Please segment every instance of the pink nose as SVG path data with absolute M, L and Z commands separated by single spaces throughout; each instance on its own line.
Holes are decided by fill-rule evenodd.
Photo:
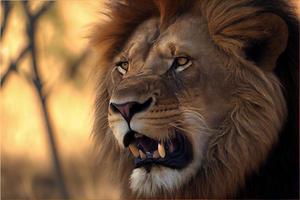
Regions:
M 115 110 L 121 114 L 124 118 L 126 121 L 130 121 L 133 115 L 134 114 L 132 109 L 133 107 L 136 103 L 134 102 L 127 102 L 129 103 L 121 104 L 113 104 L 112 102 L 111 106 L 116 108 L 112 110 Z
M 148 109 L 150 107 L 152 100 L 152 98 L 149 98 L 148 100 L 143 103 L 133 102 L 128 102 L 120 104 L 112 103 L 110 103 L 110 107 L 112 111 L 116 113 L 120 113 L 127 122 L 129 123 L 134 114 L 141 112 Z

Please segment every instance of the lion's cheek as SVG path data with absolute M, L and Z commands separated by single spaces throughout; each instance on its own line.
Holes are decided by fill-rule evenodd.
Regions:
M 109 126 L 112 131 L 114 136 L 118 142 L 119 146 L 122 148 L 124 148 L 124 142 L 123 144 L 124 137 L 129 130 L 129 128 L 127 122 L 124 120 L 120 120 L 116 122 L 113 122 L 109 117 Z

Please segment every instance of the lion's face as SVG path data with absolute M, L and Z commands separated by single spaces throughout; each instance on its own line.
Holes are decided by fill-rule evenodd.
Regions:
M 143 194 L 152 195 L 161 188 L 170 191 L 174 190 L 187 181 L 195 174 L 201 165 L 202 156 L 206 153 L 208 139 L 214 132 L 230 107 L 230 97 L 233 92 L 233 85 L 227 81 L 226 69 L 222 64 L 221 56 L 210 40 L 207 29 L 200 18 L 187 15 L 180 18 L 165 30 L 159 33 L 159 19 L 155 18 L 148 20 L 138 27 L 134 33 L 129 39 L 121 52 L 114 60 L 114 66 L 111 71 L 110 102 L 108 114 L 109 125 L 121 148 L 126 147 L 126 151 L 130 151 L 135 158 L 134 164 L 135 168 L 132 172 L 130 180 L 130 186 L 133 191 Z
M 96 30 L 92 41 L 98 46 L 104 62 L 100 69 L 99 87 L 96 100 L 96 114 L 94 126 L 94 132 L 97 137 L 103 162 L 118 181 L 127 195 L 142 197 L 225 197 L 234 194 L 244 183 L 247 176 L 257 170 L 276 141 L 286 116 L 286 107 L 280 83 L 273 73 L 278 57 L 285 51 L 288 35 L 286 24 L 279 16 L 266 12 L 243 1 L 216 1 L 212 0 L 194 1 L 176 1 L 177 7 L 173 5 L 174 0 L 152 1 L 131 1 L 112 3 L 112 19 Z

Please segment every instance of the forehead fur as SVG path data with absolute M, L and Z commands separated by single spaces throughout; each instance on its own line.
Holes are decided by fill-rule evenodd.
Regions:
M 234 0 L 228 0 L 226 1 L 220 0 L 141 0 L 137 1 L 133 0 L 125 0 L 123 1 L 110 1 L 106 4 L 108 8 L 105 14 L 109 19 L 102 23 L 95 26 L 91 36 L 91 42 L 97 49 L 102 51 L 105 58 L 110 59 L 120 51 L 130 34 L 134 31 L 136 27 L 144 21 L 154 16 L 158 16 L 160 19 L 160 28 L 163 29 L 173 22 L 176 18 L 185 13 L 188 13 L 192 9 L 198 8 L 197 12 L 207 21 L 209 31 L 216 44 L 220 46 L 222 49 L 227 50 L 233 45 L 231 37 L 225 37 L 232 33 L 236 38 L 241 37 L 238 32 L 233 33 L 229 27 L 246 19 L 257 16 L 269 8 L 258 5 L 260 1 L 246 0 L 242 0 L 238 1 Z M 235 46 L 243 47 L 241 43 L 234 43 Z M 246 24 L 254 25 L 249 20 Z M 260 37 L 252 33 L 252 37 Z M 247 39 L 245 35 L 242 39 Z M 258 30 L 257 34 L 261 31 L 262 30 Z M 248 29 L 252 27 L 244 27 Z
M 251 0 L 235 1 L 230 2 L 226 1 L 212 0 L 207 1 L 205 0 L 201 1 L 193 0 L 141 0 L 137 1 L 133 0 L 127 0 L 123 1 L 110 1 L 106 5 L 108 8 L 106 14 L 110 19 L 103 23 L 96 25 L 91 36 L 91 43 L 97 47 L 102 49 L 107 57 L 111 58 L 121 48 L 128 37 L 137 26 L 147 19 L 153 16 L 160 16 L 160 28 L 164 29 L 178 17 L 186 12 L 189 12 L 192 7 L 196 4 L 203 10 L 202 14 L 207 20 L 211 33 L 216 33 L 232 23 L 245 17 L 255 14 L 255 13 L 260 10 L 255 7 L 250 7 L 244 4 L 250 4 Z M 235 8 L 239 5 L 244 5 L 245 9 L 241 11 L 240 7 L 236 12 Z
M 104 57 L 110 59 L 120 51 L 126 40 L 139 24 L 148 19 L 154 16 L 160 17 L 160 28 L 163 29 L 169 24 L 177 17 L 188 10 L 194 2 L 193 0 L 148 0 L 141 0 L 137 1 L 133 0 L 127 0 L 123 1 L 111 1 L 106 4 L 108 12 L 104 14 L 110 18 L 103 23 L 96 25 L 92 32 L 91 39 L 91 44 L 103 52 Z

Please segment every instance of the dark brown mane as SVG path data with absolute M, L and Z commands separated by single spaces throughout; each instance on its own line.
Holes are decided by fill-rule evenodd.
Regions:
M 107 3 L 106 5 L 108 12 L 104 14 L 110 18 L 103 23 L 99 24 L 95 26 L 92 32 L 91 40 L 91 44 L 103 50 L 106 57 L 108 59 L 112 58 L 120 49 L 126 40 L 126 39 L 135 29 L 138 25 L 146 19 L 154 15 L 157 15 L 157 12 L 155 8 L 155 4 L 151 1 L 143 0 L 136 1 L 130 0 L 123 4 L 122 1 L 117 1 L 113 3 Z
M 194 5 L 195 1 L 193 0 L 188 0 L 190 1 L 184 0 L 156 0 L 155 2 L 159 10 L 160 16 L 161 26 L 160 24 L 161 29 L 163 29 L 175 19 L 185 12 L 186 12 Z
M 144 21 L 152 16 L 159 16 L 161 20 L 161 25 L 160 25 L 162 29 L 172 22 L 174 19 L 191 8 L 195 1 L 193 0 L 157 0 L 153 1 L 145 0 L 128 0 L 124 1 L 116 1 L 112 3 L 106 3 L 106 8 L 110 11 L 104 14 L 109 17 L 109 20 L 105 22 L 95 26 L 92 31 L 91 40 L 92 45 L 102 49 L 107 58 L 113 57 L 120 49 L 130 34 L 134 31 L 136 27 Z
M 277 89 L 283 92 L 288 111 L 288 118 L 279 136 L 277 145 L 272 146 L 272 151 L 265 161 L 265 156 L 270 150 L 259 151 L 263 155 L 255 155 L 264 161 L 262 166 L 256 171 L 256 163 L 250 165 L 254 166 L 245 166 L 245 159 L 252 160 L 256 158 L 244 156 L 242 150 L 247 141 L 240 138 L 240 144 L 232 145 L 232 137 L 219 146 L 215 145 L 218 154 L 223 156 L 228 163 L 221 163 L 218 159 L 215 163 L 215 168 L 222 169 L 223 164 L 231 167 L 237 175 L 235 176 L 229 173 L 225 177 L 222 170 L 216 171 L 209 165 L 206 172 L 215 176 L 215 182 L 209 183 L 209 177 L 202 179 L 208 183 L 201 187 L 187 185 L 184 189 L 191 191 L 190 197 L 195 197 L 193 192 L 198 193 L 200 189 L 208 194 L 212 193 L 213 188 L 217 188 L 224 194 L 228 191 L 222 191 L 228 189 L 230 193 L 239 197 L 292 198 L 299 197 L 297 192 L 299 187 L 299 116 L 298 112 L 299 108 L 299 26 L 292 6 L 285 0 L 276 0 L 270 1 L 260 0 L 150 0 L 126 0 L 122 1 L 110 1 L 107 5 L 107 20 L 94 26 L 90 42 L 94 46 L 104 65 L 96 69 L 101 72 L 97 91 L 96 114 L 93 131 L 101 153 L 100 157 L 102 164 L 106 165 L 112 176 L 120 176 L 120 183 L 128 187 L 128 176 L 130 169 L 125 165 L 132 161 L 128 155 L 123 153 L 121 158 L 115 161 L 115 155 L 122 153 L 116 146 L 112 134 L 108 134 L 107 110 L 109 96 L 107 90 L 108 79 L 107 77 L 108 67 L 115 55 L 119 53 L 129 37 L 141 23 L 152 17 L 160 17 L 160 30 L 164 29 L 181 15 L 193 8 L 196 3 L 201 4 L 199 11 L 207 24 L 210 37 L 217 49 L 223 52 L 231 59 L 240 62 L 234 66 L 244 63 L 252 65 L 252 75 L 256 78 L 260 78 L 259 74 L 261 70 L 251 63 L 257 64 L 264 41 L 259 41 L 265 36 L 264 25 L 259 20 L 262 13 L 271 13 L 281 17 L 287 26 L 289 35 L 286 49 L 278 58 L 274 72 L 280 83 Z M 270 141 L 274 139 L 260 136 L 261 130 L 269 131 L 274 128 L 273 124 L 267 124 L 277 108 L 270 108 L 270 115 L 260 113 L 251 101 L 248 101 L 247 113 L 235 112 L 235 119 L 229 118 L 235 122 L 242 121 L 242 122 L 254 120 L 256 128 L 252 133 L 249 127 L 243 130 L 248 137 L 253 137 L 254 133 L 260 138 L 256 140 L 257 149 L 263 149 L 262 140 Z M 262 80 L 261 88 L 265 88 L 263 94 L 271 91 Z M 222 146 L 233 145 L 233 151 L 228 151 Z M 245 51 L 246 56 L 235 53 L 241 49 Z M 238 154 L 236 160 L 230 160 L 231 154 Z M 224 177 L 233 180 L 227 181 L 228 185 L 223 185 Z M 237 133 L 228 128 L 228 135 Z M 238 181 L 240 187 L 237 193 L 235 187 Z M 276 97 L 271 95 L 270 99 L 275 101 Z M 245 174 L 251 177 L 244 180 Z M 247 172 L 238 169 L 247 168 Z M 199 181 L 196 176 L 193 181 Z M 235 70 L 241 72 L 243 68 Z M 235 143 L 239 139 L 234 137 Z M 248 81 L 245 76 L 243 81 Z M 261 166 L 261 160 L 256 162 L 260 164 Z M 113 168 L 118 172 L 112 172 Z M 120 170 L 121 165 L 125 168 Z M 247 30 L 253 31 L 249 34 Z M 251 83 L 255 85 L 260 83 Z M 281 124 L 283 120 L 279 120 Z

